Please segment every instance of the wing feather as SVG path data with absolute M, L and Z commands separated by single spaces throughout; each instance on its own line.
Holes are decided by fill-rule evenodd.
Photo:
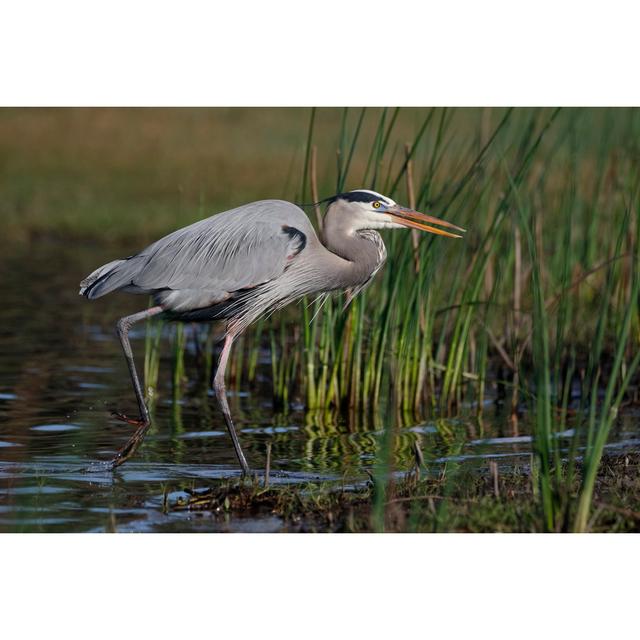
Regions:
M 285 201 L 272 200 L 255 202 L 211 217 L 174 232 L 154 243 L 139 253 L 121 262 L 114 262 L 110 271 L 98 270 L 100 277 L 93 282 L 85 295 L 92 298 L 100 296 L 117 289 L 140 293 L 168 290 L 185 293 L 167 297 L 172 308 L 189 308 L 191 301 L 199 306 L 226 299 L 234 292 L 258 286 L 282 275 L 289 261 L 304 248 L 308 234 L 315 233 L 306 215 L 296 206 Z

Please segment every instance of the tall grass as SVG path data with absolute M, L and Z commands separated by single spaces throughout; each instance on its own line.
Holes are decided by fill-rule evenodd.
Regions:
M 639 148 L 640 114 L 637 110 L 488 109 L 471 112 L 454 109 L 425 109 L 415 121 L 413 136 L 400 138 L 395 133 L 404 113 L 397 109 L 343 111 L 333 150 L 319 151 L 326 141 L 314 138 L 320 112 L 311 109 L 298 188 L 281 196 L 302 203 L 355 187 L 371 188 L 469 229 L 467 236 L 458 241 L 397 231 L 385 233 L 389 261 L 374 283 L 343 311 L 344 295 L 291 308 L 249 330 L 243 348 L 236 349 L 234 375 L 246 385 L 254 384 L 258 350 L 270 349 L 274 402 L 285 410 L 293 399 L 302 400 L 318 421 L 330 423 L 337 412 L 353 423 L 373 423 L 381 413 L 395 413 L 397 425 L 436 415 L 482 415 L 487 398 L 498 401 L 507 389 L 514 431 L 522 411 L 529 409 L 534 419 L 534 474 L 544 528 L 586 530 L 595 476 L 616 413 L 636 379 L 639 330 L 638 311 Z M 381 439 L 380 479 L 392 468 L 392 438 Z M 570 420 L 573 430 L 568 452 L 560 447 Z M 460 120 L 476 119 L 473 127 L 457 127 Z M 581 472 L 578 492 L 572 489 L 576 471 Z M 581 390 L 578 399 L 572 393 L 577 379 Z M 309 209 L 321 232 L 321 219 Z

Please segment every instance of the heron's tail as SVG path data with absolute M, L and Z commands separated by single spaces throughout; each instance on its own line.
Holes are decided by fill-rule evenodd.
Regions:
M 104 295 L 120 287 L 123 283 L 119 282 L 119 278 L 112 278 L 118 273 L 118 267 L 126 262 L 126 260 L 120 259 L 108 263 L 98 268 L 81 281 L 79 293 L 89 299 L 93 299 Z

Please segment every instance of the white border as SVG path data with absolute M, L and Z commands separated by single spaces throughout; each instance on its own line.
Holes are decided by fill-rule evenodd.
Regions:
M 231 638 L 399 638 L 422 637 L 455 638 L 523 638 L 628 637 L 635 631 L 636 583 L 640 563 L 637 536 L 567 535 L 285 535 L 71 535 L 2 535 L 3 578 L 0 584 L 4 637 L 88 638 L 185 638 L 205 636 Z
M 165 0 L 112 0 L 108 2 L 22 0 L 4 4 L 0 14 L 1 104 L 23 105 L 307 106 L 348 105 L 482 105 L 639 105 L 638 72 L 638 3 L 614 0 L 608 2 L 552 0 L 532 2 L 451 0 L 441 3 L 411 0 L 326 0 L 306 3 L 289 0 L 218 2 L 200 0 L 178 3 Z

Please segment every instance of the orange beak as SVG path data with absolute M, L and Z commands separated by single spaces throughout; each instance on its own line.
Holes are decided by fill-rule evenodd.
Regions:
M 462 236 L 431 226 L 433 224 L 448 228 L 454 229 L 461 232 L 465 232 L 466 230 L 444 220 L 406 208 L 402 207 L 396 205 L 387 209 L 385 213 L 389 214 L 393 217 L 395 222 L 407 227 L 429 232 L 435 234 L 453 238 L 461 238 Z

